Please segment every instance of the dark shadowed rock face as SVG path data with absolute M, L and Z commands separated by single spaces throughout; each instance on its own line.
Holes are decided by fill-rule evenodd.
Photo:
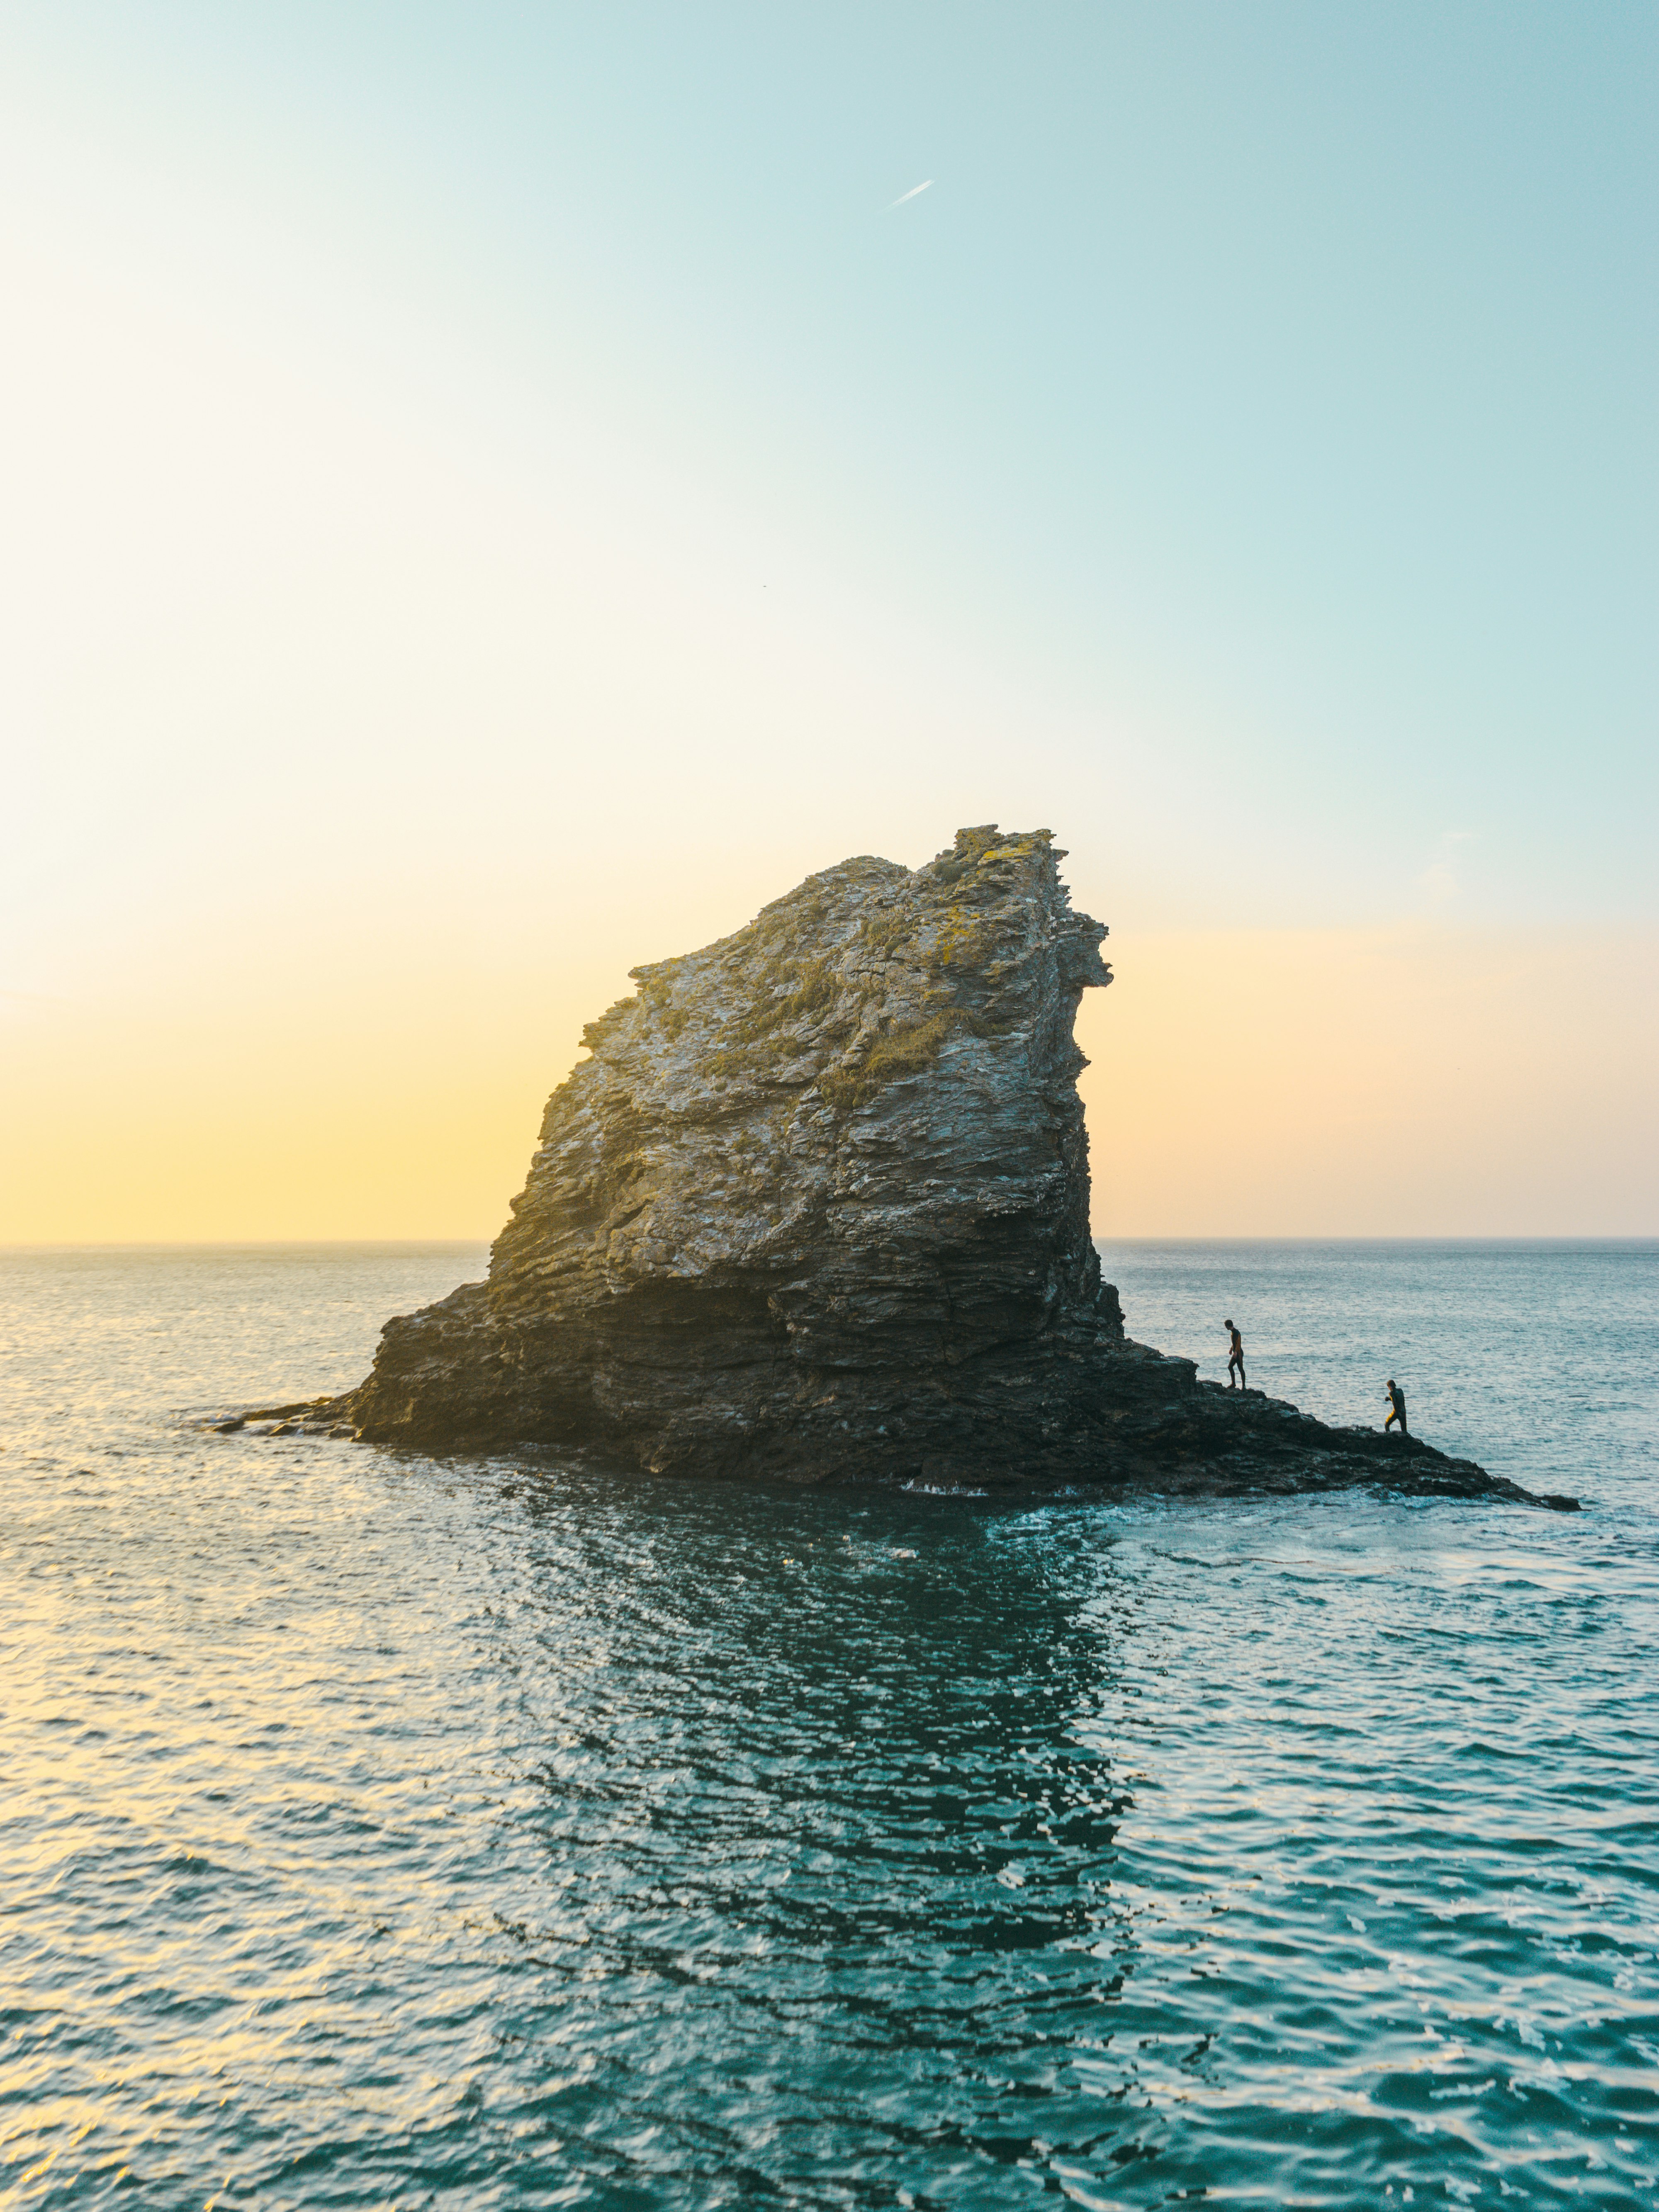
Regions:
M 1179 1490 L 1322 1487 L 1367 1480 L 1461 1495 L 1527 1495 L 1474 1467 L 1372 1431 L 1329 1430 L 1285 1405 L 1197 1382 L 1194 1365 L 1131 1343 L 1088 1235 L 1088 1170 L 1073 1023 L 1081 991 L 1112 980 L 1097 951 L 1105 929 L 1071 908 L 1048 831 L 1006 836 L 983 827 L 916 872 L 866 856 L 815 875 L 732 936 L 699 952 L 633 971 L 640 988 L 584 1032 L 591 1054 L 551 1096 L 525 1188 L 493 1250 L 488 1279 L 386 1327 L 371 1376 L 346 1399 L 291 1411 L 380 1442 L 438 1449 L 538 1443 L 621 1454 L 653 1470 L 902 1480 L 981 1489 L 1135 1483 Z

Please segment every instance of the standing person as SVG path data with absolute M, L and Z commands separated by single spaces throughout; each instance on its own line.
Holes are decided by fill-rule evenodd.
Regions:
M 1233 1370 L 1237 1369 L 1237 1388 L 1247 1388 L 1243 1342 L 1241 1334 L 1231 1320 L 1228 1318 L 1224 1324 L 1230 1333 L 1231 1345 L 1228 1364 L 1229 1389 L 1234 1388 Z
M 1387 1397 L 1390 1410 L 1385 1423 L 1385 1435 L 1397 1419 L 1402 1437 L 1408 1435 L 1405 1394 L 1394 1379 L 1389 1377 L 1387 1387 Z

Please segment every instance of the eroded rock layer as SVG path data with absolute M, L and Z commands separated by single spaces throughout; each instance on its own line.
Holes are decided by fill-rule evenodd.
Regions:
M 639 988 L 584 1032 L 591 1055 L 550 1097 L 526 1183 L 493 1251 L 488 1279 L 386 1327 L 371 1376 L 345 1399 L 284 1412 L 385 1443 L 447 1449 L 532 1443 L 617 1453 L 653 1470 L 907 1481 L 977 1489 L 1141 1483 L 1174 1490 L 1322 1487 L 1366 1480 L 1467 1496 L 1528 1494 L 1417 1443 L 1324 1426 L 1284 1404 L 1197 1382 L 1194 1365 L 1131 1342 L 1088 1235 L 1088 1170 L 1073 1023 L 1081 991 L 1112 980 L 1098 951 L 1104 927 L 1072 909 L 1048 831 L 1006 836 L 992 827 L 960 831 L 951 848 L 920 870 L 860 857 L 811 878 L 728 939 L 634 973 Z

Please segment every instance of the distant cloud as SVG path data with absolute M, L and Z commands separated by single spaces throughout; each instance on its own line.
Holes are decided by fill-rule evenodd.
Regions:
M 928 179 L 914 187 L 889 204 L 890 209 L 904 204 L 931 187 L 933 179 Z
M 1440 833 L 1437 854 L 1429 867 L 1417 878 L 1418 889 L 1424 902 L 1432 908 L 1448 905 L 1460 896 L 1464 887 L 1460 873 L 1454 865 L 1457 847 L 1474 842 L 1480 833 L 1452 829 Z

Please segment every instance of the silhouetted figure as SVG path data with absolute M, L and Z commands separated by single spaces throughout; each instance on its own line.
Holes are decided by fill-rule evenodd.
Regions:
M 1228 1361 L 1229 1389 L 1234 1388 L 1233 1370 L 1237 1370 L 1237 1388 L 1247 1388 L 1243 1342 L 1241 1334 L 1230 1318 L 1224 1324 L 1230 1333 L 1231 1340 L 1230 1357 Z
M 1408 1435 L 1405 1393 L 1393 1378 L 1389 1378 L 1387 1387 L 1387 1396 L 1390 1409 L 1385 1423 L 1385 1435 L 1397 1420 L 1402 1436 Z

